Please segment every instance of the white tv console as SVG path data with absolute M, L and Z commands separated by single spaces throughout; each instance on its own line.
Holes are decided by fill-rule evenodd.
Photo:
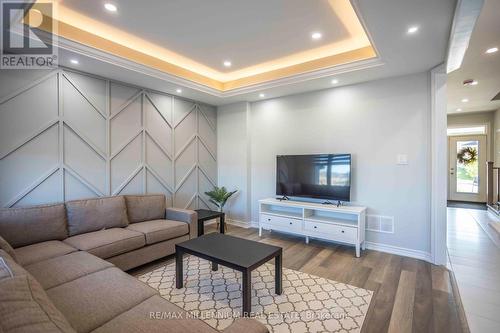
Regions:
M 286 200 L 280 200 L 273 198 L 259 200 L 259 236 L 262 236 L 262 229 L 280 231 L 304 236 L 307 244 L 310 237 L 339 242 L 354 245 L 356 249 L 356 257 L 360 257 L 360 249 L 365 249 L 365 229 L 366 207 L 354 206 L 341 206 Z

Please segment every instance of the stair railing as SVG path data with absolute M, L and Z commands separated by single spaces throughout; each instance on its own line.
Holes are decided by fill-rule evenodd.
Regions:
M 487 164 L 487 204 L 490 205 L 496 204 L 500 202 L 500 167 L 495 167 L 493 161 L 488 161 Z M 494 188 L 496 184 L 496 189 Z

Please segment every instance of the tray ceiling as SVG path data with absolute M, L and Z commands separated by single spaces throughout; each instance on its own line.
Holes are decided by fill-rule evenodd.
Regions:
M 65 39 L 70 40 L 223 92 L 261 83 L 378 57 L 359 18 L 349 0 L 323 0 L 313 1 L 293 0 L 257 1 L 235 0 L 200 1 L 196 0 L 148 1 L 122 0 L 116 3 L 118 9 L 113 14 L 105 10 L 101 0 L 60 0 L 53 18 L 58 22 L 58 34 Z M 313 32 L 319 32 L 323 35 L 317 40 L 310 38 Z M 227 60 L 231 61 L 231 67 L 227 68 L 222 64 Z

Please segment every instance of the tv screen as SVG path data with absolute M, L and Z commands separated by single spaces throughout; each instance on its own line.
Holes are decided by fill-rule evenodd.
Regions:
M 316 155 L 281 155 L 277 156 L 276 194 L 281 196 L 315 198 L 344 201 L 350 201 L 351 163 L 351 154 L 318 154 Z

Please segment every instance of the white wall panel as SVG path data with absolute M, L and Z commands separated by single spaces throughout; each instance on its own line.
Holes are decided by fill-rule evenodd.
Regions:
M 0 201 L 2 206 L 13 206 L 34 188 L 37 183 L 42 182 L 55 170 L 58 168 L 58 135 L 57 126 L 53 126 L 25 144 L 15 151 L 0 160 Z
M 142 130 L 142 123 L 141 100 L 140 95 L 124 108 L 114 114 L 110 121 L 110 132 L 111 150 L 112 154 L 117 153 L 118 150 L 130 141 L 130 139 Z
M 11 151 L 23 143 L 33 135 L 57 120 L 58 115 L 57 102 L 57 78 L 52 76 L 37 85 L 6 101 L 0 105 L 0 113 L 1 117 L 0 128 L 0 156 L 4 156 Z M 44 96 L 41 100 L 40 96 Z
M 184 208 L 195 208 L 199 205 L 200 189 L 209 190 L 216 182 L 215 132 L 216 112 L 214 107 L 139 88 L 73 71 L 59 70 L 42 74 L 38 71 L 18 71 L 0 72 L 0 207 L 22 206 L 115 194 L 150 193 L 165 193 L 169 198 L 169 204 Z M 7 84 L 7 80 L 15 84 Z

